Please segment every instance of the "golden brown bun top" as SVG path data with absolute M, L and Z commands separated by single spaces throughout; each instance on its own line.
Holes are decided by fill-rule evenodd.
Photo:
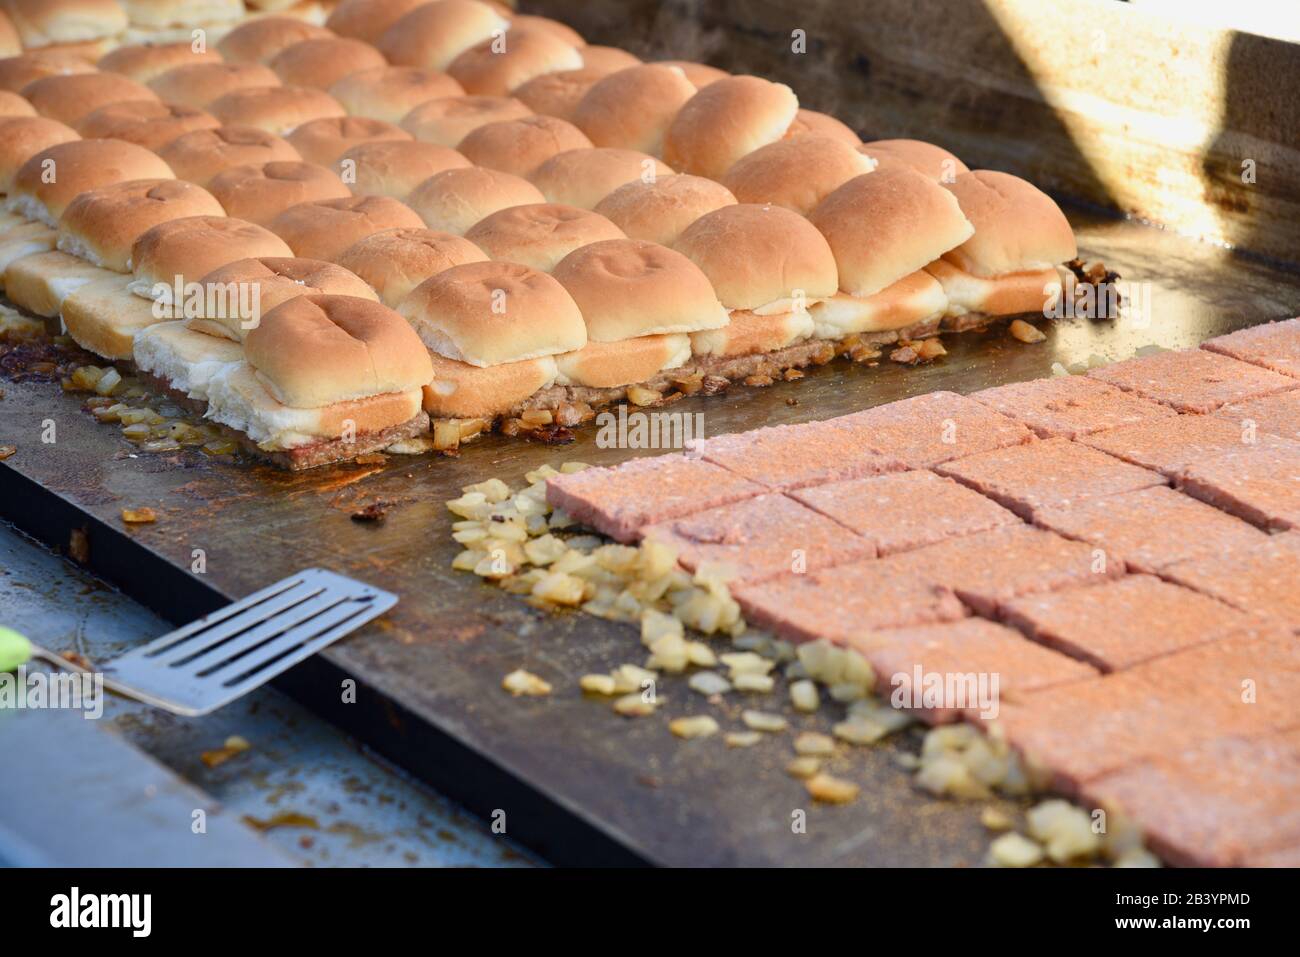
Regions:
M 286 134 L 305 122 L 326 117 L 340 117 L 347 114 L 340 103 L 323 90 L 285 85 L 234 90 L 224 95 L 210 105 L 209 111 L 226 125 L 254 126 L 278 135 Z
M 446 71 L 459 55 L 479 43 L 505 31 L 508 22 L 491 8 L 474 0 L 442 0 L 442 2 L 423 4 L 390 25 L 376 41 L 376 46 L 389 61 L 395 64 Z
M 663 163 L 648 154 L 634 150 L 607 148 L 585 148 L 562 152 L 550 158 L 533 172 L 530 180 L 541 189 L 548 201 L 592 209 L 611 192 L 627 183 L 635 181 L 652 181 L 673 175 L 673 171 Z
M 463 90 L 453 78 L 439 71 L 405 66 L 383 66 L 358 71 L 346 76 L 334 84 L 329 91 L 352 115 L 370 117 L 398 124 L 415 107 L 430 100 L 463 95 Z
M 404 200 L 418 186 L 432 176 L 449 169 L 467 168 L 471 165 L 463 155 L 448 147 L 410 140 L 378 140 L 354 145 L 339 158 L 338 167 L 349 174 L 349 186 L 354 195 L 387 195 Z
M 337 256 L 362 237 L 387 229 L 403 227 L 422 228 L 423 222 L 411 208 L 390 196 L 350 196 L 344 198 L 303 203 L 285 210 L 272 221 L 271 230 L 285 238 L 297 255 L 335 261 Z
M 248 20 L 226 34 L 217 44 L 218 49 L 227 62 L 266 63 L 283 49 L 303 40 L 331 36 L 331 30 L 294 17 L 270 16 Z
M 676 67 L 682 70 L 688 79 L 698 90 L 713 83 L 731 76 L 728 72 L 713 66 L 692 61 L 676 60 L 667 60 L 663 61 L 653 61 L 660 65 Z
M 798 101 L 789 87 L 752 76 L 735 76 L 714 82 L 698 92 L 676 114 L 664 138 L 664 160 L 679 171 L 716 178 L 722 177 L 735 161 L 756 149 L 781 138 L 797 115 Z
M 715 181 L 685 174 L 660 177 L 655 182 L 631 181 L 613 191 L 596 205 L 595 210 L 615 223 L 631 238 L 642 239 L 672 247 L 683 231 L 700 217 L 722 207 L 736 204 L 736 197 L 723 185 Z
M 391 123 L 363 117 L 347 116 L 343 117 L 328 117 L 310 121 L 299 126 L 287 136 L 288 141 L 299 151 L 305 161 L 333 168 L 340 157 L 352 147 L 361 143 L 377 141 L 411 141 L 410 134 Z
M 131 261 L 136 279 L 171 286 L 179 275 L 185 282 L 193 282 L 219 267 L 239 259 L 262 257 L 292 257 L 292 252 L 284 242 L 264 228 L 249 222 L 230 217 L 196 216 L 171 220 L 158 224 L 141 235 L 132 246 Z
M 756 310 L 790 300 L 810 301 L 835 295 L 838 285 L 835 259 L 825 239 L 807 219 L 783 207 L 747 204 L 723 207 L 698 219 L 681 234 L 674 247 L 688 257 L 707 275 L 723 305 L 729 309 Z
M 544 203 L 545 199 L 541 192 L 527 180 L 504 172 L 471 166 L 446 170 L 419 184 L 406 200 L 430 228 L 462 234 L 489 215 L 503 209 L 520 205 Z
M 974 227 L 974 235 L 943 256 L 953 264 L 978 276 L 989 277 L 1015 272 L 1045 269 L 1076 258 L 1077 248 L 1072 228 L 1055 201 L 1032 184 L 1011 174 L 986 169 L 957 175 L 955 182 L 947 187 L 956 197 L 963 213 Z
M 846 144 L 855 148 L 861 144 L 860 137 L 846 124 L 834 117 L 824 113 L 800 108 L 786 134 L 787 138 L 808 135 L 827 136 L 841 141 Z
M 119 74 L 107 73 L 84 73 L 49 76 L 34 81 L 22 89 L 22 94 L 40 114 L 74 126 L 81 119 L 99 107 L 112 103 L 130 100 L 158 100 L 157 95 L 147 87 Z
M 398 313 L 372 300 L 346 296 L 311 295 L 292 298 L 263 315 L 257 327 L 249 331 L 244 343 L 245 355 L 261 381 L 277 400 L 292 407 L 313 408 L 353 399 L 420 388 L 434 377 L 431 362 L 414 331 Z
M 36 112 L 33 106 L 19 94 L 4 90 L 0 90 L 0 116 L 35 116 Z
M 130 180 L 175 178 L 173 172 L 165 162 L 153 153 L 137 145 L 113 139 L 88 140 L 79 139 L 54 145 L 32 156 L 18 170 L 10 193 L 24 193 L 40 200 L 52 218 L 57 219 L 69 203 L 80 193 L 97 187 Z M 54 170 L 54 181 L 47 182 L 49 170 Z
M 123 7 L 115 0 L 6 0 L 5 10 L 17 31 L 25 48 L 42 47 L 55 44 L 71 44 L 117 36 L 128 28 L 128 19 Z
M 222 62 L 222 55 L 216 51 L 208 49 L 197 51 L 189 40 L 171 43 L 155 44 L 141 43 L 122 46 L 108 53 L 99 60 L 98 67 L 101 71 L 117 73 L 144 84 L 175 67 L 202 62 Z
M 241 315 L 238 310 L 227 310 L 225 315 L 204 315 L 207 320 L 192 324 L 201 331 L 239 341 L 243 340 L 261 317 L 285 301 L 303 295 L 324 294 L 350 296 L 378 301 L 377 295 L 363 280 L 340 266 L 318 260 L 276 257 L 262 257 L 237 260 L 217 268 L 198 280 L 206 288 L 257 288 L 256 315 Z
M 310 163 L 295 161 L 273 161 L 268 163 L 237 166 L 223 171 L 209 182 L 208 188 L 230 215 L 265 226 L 286 209 L 299 203 L 350 196 L 350 190 L 332 170 Z
M 284 139 L 259 128 L 227 125 L 211 129 L 199 130 L 184 134 L 159 149 L 159 155 L 172 165 L 178 176 L 206 186 L 216 175 L 234 166 L 280 161 L 297 161 L 301 159 L 297 151 Z
M 854 177 L 873 171 L 873 161 L 839 139 L 813 134 L 806 134 L 794 138 L 778 140 L 741 158 L 728 171 L 721 181 L 741 203 L 757 204 L 770 203 L 788 208 L 805 216 L 832 191 Z
M 616 47 L 600 45 L 588 45 L 580 48 L 583 61 L 583 68 L 607 75 L 617 71 L 642 64 L 641 59 L 625 50 Z
M 203 110 L 181 105 L 162 103 L 154 100 L 118 102 L 101 107 L 84 117 L 78 124 L 78 130 L 84 138 L 112 138 L 134 143 L 155 151 L 183 134 L 194 130 L 215 128 L 220 122 Z
M 574 109 L 573 120 L 596 145 L 636 149 L 657 154 L 662 151 L 664 134 L 680 109 L 697 94 L 696 88 L 680 68 L 663 64 L 643 64 L 612 73 L 593 86 Z
M 574 110 L 588 90 L 607 74 L 601 71 L 585 68 L 541 74 L 515 89 L 513 96 L 537 114 L 553 116 L 572 122 Z
M 810 215 L 811 222 L 827 237 L 839 268 L 841 289 L 853 296 L 872 296 L 968 239 L 973 231 L 952 194 L 912 167 L 900 164 L 855 177 L 830 194 Z
M 625 237 L 620 229 L 602 216 L 594 212 L 560 204 L 547 203 L 506 208 L 491 214 L 470 228 L 464 235 L 495 259 L 522 263 L 547 273 L 566 255 L 574 249 L 592 242 Z
M 531 33 L 540 33 L 549 35 L 573 47 L 586 48 L 586 40 L 575 29 L 555 19 L 533 15 L 514 15 L 510 21 L 510 29 L 520 35 Z
M 487 255 L 467 239 L 450 233 L 425 229 L 399 228 L 378 232 L 362 239 L 347 249 L 338 259 L 339 265 L 352 271 L 376 290 L 382 302 L 394 308 L 419 284 L 430 277 L 455 266 L 488 260 Z
M 43 117 L 0 117 L 0 193 L 6 193 L 10 191 L 14 177 L 21 166 L 34 155 L 54 145 L 77 140 L 79 136 L 73 129 L 58 121 Z
M 950 183 L 958 175 L 969 171 L 967 166 L 952 153 L 931 143 L 908 139 L 875 140 L 861 144 L 859 150 L 877 161 L 881 169 L 894 165 L 909 166 L 931 179 L 939 182 Z
M 468 95 L 435 99 L 413 108 L 399 124 L 419 140 L 455 148 L 472 130 L 490 123 L 530 116 L 532 111 L 520 101 L 512 97 L 485 97 Z
M 574 149 L 591 148 L 593 144 L 575 125 L 554 117 L 534 115 L 487 124 L 471 131 L 456 148 L 474 164 L 526 177 L 530 176 L 543 162 L 559 153 Z
M 374 44 L 391 25 L 416 8 L 428 4 L 430 0 L 341 0 L 325 21 L 325 26 L 339 36 L 353 38 Z
M 206 190 L 192 183 L 170 179 L 126 181 L 90 190 L 77 195 L 67 207 L 60 220 L 60 238 L 69 237 L 96 250 L 104 267 L 124 273 L 130 269 L 130 254 L 134 243 L 145 231 L 162 222 L 190 216 L 224 216 L 225 212 L 219 202 Z
M 504 96 L 536 76 L 553 71 L 579 69 L 583 66 L 581 53 L 575 46 L 546 31 L 520 31 L 513 25 L 504 37 L 505 49 L 502 53 L 497 39 L 486 40 L 460 54 L 446 69 L 470 94 Z
M 270 60 L 269 65 L 286 85 L 307 87 L 325 90 L 347 75 L 360 70 L 386 66 L 387 62 L 381 53 L 369 44 L 355 39 L 340 37 L 326 37 L 304 40 L 283 49 Z
M 19 92 L 35 80 L 50 76 L 89 73 L 95 72 L 95 67 L 78 57 L 39 51 L 30 51 L 21 55 L 0 59 L 0 89 Z
M 280 85 L 279 77 L 268 67 L 260 64 L 211 62 L 207 63 L 191 63 L 172 68 L 149 81 L 150 88 L 164 101 L 204 108 L 226 94 L 236 90 Z

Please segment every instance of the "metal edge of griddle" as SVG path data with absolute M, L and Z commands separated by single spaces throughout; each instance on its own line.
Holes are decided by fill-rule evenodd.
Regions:
M 529 813 L 512 815 L 510 836 L 551 863 L 563 866 L 650 866 L 662 864 L 627 837 L 597 823 L 582 810 L 557 799 L 424 717 L 418 716 L 376 687 L 356 696 L 355 703 L 345 705 L 336 690 L 344 680 L 360 681 L 330 660 L 328 649 L 272 680 L 272 685 L 387 759 L 487 821 L 502 803 L 524 805 Z M 62 496 L 6 463 L 0 461 L 0 519 L 65 557 L 72 532 L 80 530 L 88 537 L 88 560 L 81 566 L 178 627 L 236 600 Z

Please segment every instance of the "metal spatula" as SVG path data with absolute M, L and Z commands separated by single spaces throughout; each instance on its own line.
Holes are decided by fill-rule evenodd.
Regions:
M 97 667 L 107 689 L 179 715 L 197 716 L 209 713 L 252 690 L 392 607 L 398 600 L 395 595 L 326 570 L 309 569 L 290 576 L 216 612 Z M 58 667 L 87 674 L 95 673 L 36 645 L 32 655 Z

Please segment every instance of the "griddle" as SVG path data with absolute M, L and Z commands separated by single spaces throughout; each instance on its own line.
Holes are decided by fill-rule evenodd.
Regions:
M 445 506 L 463 485 L 497 475 L 517 484 L 531 468 L 572 459 L 608 465 L 645 452 L 596 448 L 594 427 L 581 428 L 573 445 L 554 447 L 494 435 L 464 447 L 458 456 L 393 457 L 383 466 L 344 465 L 295 474 L 186 456 L 138 455 L 116 427 L 98 424 L 54 384 L 2 382 L 0 442 L 17 445 L 17 453 L 0 464 L 0 517 L 65 552 L 74 529 L 86 534 L 88 567 L 173 622 L 188 621 L 297 569 L 319 564 L 396 592 L 403 599 L 391 614 L 278 679 L 279 686 L 414 774 L 490 820 L 504 821 L 506 834 L 559 864 L 753 865 L 978 865 L 990 839 L 978 822 L 980 805 L 933 799 L 913 788 L 898 756 L 918 746 L 915 729 L 877 747 L 847 749 L 827 769 L 863 785 L 857 804 L 818 807 L 783 769 L 792 754 L 790 733 L 746 749 L 726 749 L 720 735 L 683 743 L 666 730 L 671 717 L 708 711 L 736 729 L 742 707 L 785 709 L 784 702 L 760 695 L 729 695 L 720 714 L 687 688 L 684 678 L 666 677 L 659 688 L 667 703 L 653 717 L 625 720 L 578 691 L 578 677 L 644 659 L 636 628 L 575 613 L 546 613 L 448 566 L 456 551 Z M 1011 339 L 1003 327 L 945 338 L 949 356 L 926 366 L 829 364 L 800 381 L 680 401 L 670 411 L 702 414 L 707 435 L 825 418 L 938 389 L 962 392 L 1049 375 L 1054 363 L 1125 359 L 1144 346 L 1186 347 L 1236 328 L 1300 314 L 1300 276 L 1155 228 L 1070 210 L 1084 259 L 1100 259 L 1129 281 L 1149 283 L 1152 322 L 1063 320 L 1043 325 L 1048 341 L 1030 346 Z M 499 688 L 502 677 L 519 666 L 542 675 L 556 688 L 551 698 L 513 699 Z M 392 503 L 382 524 L 356 523 L 350 513 L 377 500 Z M 839 707 L 792 719 L 793 730 L 828 729 Z M 157 509 L 156 525 L 125 527 L 122 507 Z M 42 422 L 56 421 L 58 442 L 41 443 Z M 200 575 L 190 571 L 200 551 L 207 567 Z M 355 704 L 343 693 L 355 682 Z M 806 828 L 791 827 L 803 811 Z

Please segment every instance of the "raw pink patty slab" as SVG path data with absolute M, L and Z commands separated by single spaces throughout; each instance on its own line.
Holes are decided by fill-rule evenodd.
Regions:
M 1180 486 L 1186 493 L 1262 528 L 1280 530 L 1300 528 L 1300 444 L 1294 448 L 1258 447 L 1232 453 L 1189 467 L 1180 479 Z
M 1166 479 L 1157 473 L 1125 462 L 1101 452 L 1063 438 L 1054 438 L 978 454 L 934 467 L 938 473 L 952 477 L 1027 519 L 1045 508 L 1076 507 L 1089 501 L 1139 489 L 1166 484 Z
M 898 459 L 913 468 L 923 468 L 975 453 L 1029 441 L 1033 436 L 1026 427 L 973 400 L 951 392 L 934 392 L 851 414 L 835 420 L 853 439 Z
M 967 708 L 979 712 L 985 720 L 995 719 L 1002 702 L 1013 700 L 1022 693 L 1098 676 L 1094 668 L 1028 641 L 1014 630 L 980 618 L 966 618 L 959 622 L 874 632 L 849 641 L 851 646 L 863 652 L 877 673 L 881 695 L 893 702 L 895 693 L 910 692 L 910 707 L 932 724 L 957 720 Z M 922 696 L 931 680 L 946 690 L 937 701 L 926 701 Z M 914 679 L 919 667 L 923 679 L 919 686 Z
M 868 540 L 782 494 L 767 494 L 643 528 L 643 540 L 664 542 L 677 548 L 679 562 L 692 572 L 705 563 L 726 565 L 734 570 L 736 580 L 755 581 L 790 573 L 798 561 L 806 572 L 875 556 L 875 546 Z
M 1264 446 L 1285 444 L 1286 440 L 1275 436 L 1258 434 L 1258 430 L 1215 416 L 1184 415 L 1081 437 L 1080 442 L 1131 463 L 1158 471 L 1175 479 L 1189 465 L 1248 447 L 1250 442 Z
M 798 642 L 823 638 L 842 643 L 870 630 L 956 620 L 968 613 L 950 589 L 939 586 L 899 566 L 896 556 L 843 565 L 822 571 L 790 576 L 731 589 L 749 624 L 771 630 L 783 637 Z
M 1228 403 L 1244 401 L 1296 387 L 1295 380 L 1221 354 L 1198 349 L 1156 353 L 1088 371 L 1088 376 L 1149 399 L 1164 403 L 1181 412 L 1208 413 Z
M 1121 574 L 1116 562 L 1104 568 L 1095 568 L 1092 547 L 1040 529 L 1019 525 L 1007 526 L 910 551 L 880 561 L 894 561 L 906 574 L 952 588 L 963 602 L 985 617 L 994 618 L 1004 604 L 1020 596 L 1071 586 L 1096 583 Z
M 808 488 L 791 493 L 795 499 L 861 535 L 873 544 L 881 555 L 907 550 L 1008 524 L 1019 524 L 1017 517 L 991 500 L 953 481 L 923 469 Z
M 1202 348 L 1257 365 L 1278 373 L 1300 378 L 1300 317 L 1288 320 L 1259 325 L 1203 342 Z
M 1274 435 L 1292 441 L 1300 442 L 1300 389 L 1226 406 L 1213 413 L 1214 417 L 1222 418 L 1234 423 L 1240 428 L 1243 434 L 1248 434 L 1252 426 L 1258 431 Z
M 1276 621 L 1294 631 L 1300 632 L 1300 552 L 1300 533 L 1294 531 L 1272 537 L 1248 551 L 1228 556 L 1208 556 L 1169 567 L 1162 573 L 1162 577 L 1216 598 L 1247 613 Z
M 899 470 L 905 467 L 901 462 L 870 447 L 840 426 L 841 418 L 823 422 L 763 428 L 744 433 L 727 435 L 692 443 L 688 447 L 688 456 L 697 456 L 773 490 L 786 490 Z
M 1043 509 L 1036 514 L 1036 523 L 1062 535 L 1104 549 L 1109 562 L 1122 563 L 1131 572 L 1157 572 L 1175 563 L 1207 554 L 1226 555 L 1265 543 L 1268 536 L 1251 525 L 1166 486 L 1113 496 L 1067 509 Z
M 1084 376 L 1068 375 L 1006 385 L 973 393 L 970 398 L 1026 425 L 1042 438 L 1064 437 L 1069 438 L 1155 419 L 1172 417 L 1176 413 L 1168 407 Z
M 1215 639 L 1253 624 L 1253 618 L 1214 599 L 1148 575 L 1130 575 L 1112 582 L 1020 598 L 1006 605 L 1005 620 L 1037 642 L 1106 671 L 1121 670 L 1150 659 Z
M 578 521 L 590 526 L 620 542 L 635 542 L 645 526 L 738 501 L 762 493 L 764 488 L 718 466 L 677 454 L 632 460 L 613 468 L 593 468 L 547 479 L 547 500 L 553 507 L 561 509 Z

